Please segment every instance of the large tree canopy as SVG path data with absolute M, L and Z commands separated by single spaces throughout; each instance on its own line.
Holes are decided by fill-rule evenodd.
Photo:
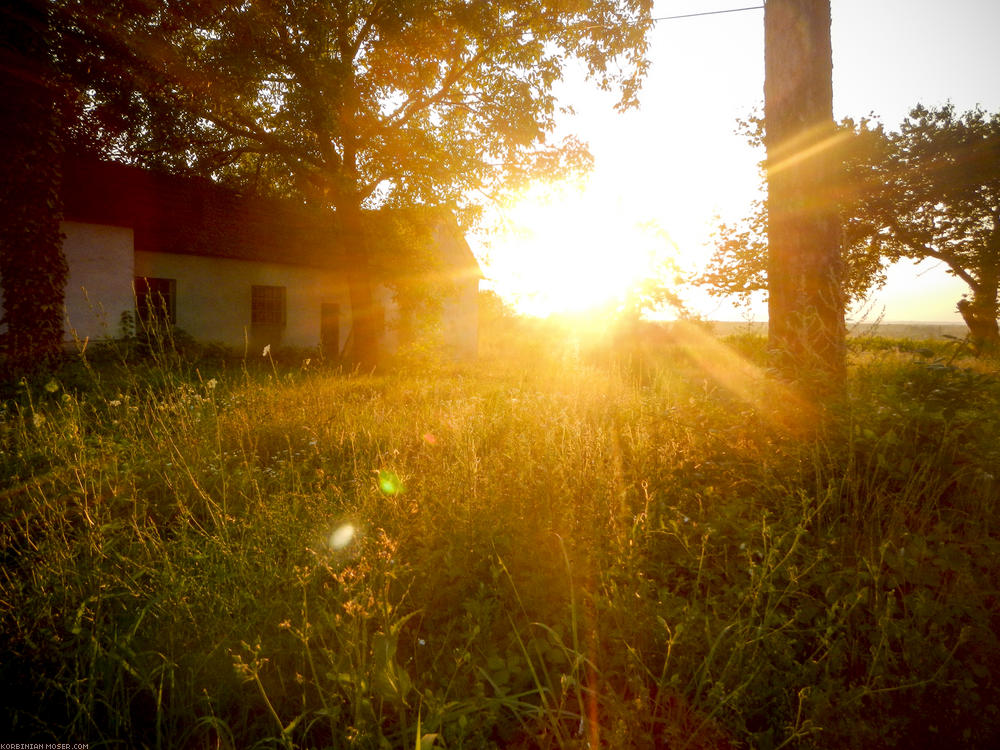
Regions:
M 932 109 L 917 105 L 896 132 L 870 122 L 842 121 L 840 146 L 845 162 L 843 177 L 829 187 L 839 202 L 844 229 L 848 295 L 858 301 L 884 282 L 886 264 L 905 258 L 914 260 L 937 259 L 969 286 L 969 299 L 958 304 L 978 346 L 997 346 L 998 282 L 1000 275 L 1000 115 L 975 110 L 959 115 L 951 104 Z M 766 288 L 765 239 L 762 227 L 766 216 L 764 204 L 758 201 L 751 217 L 739 223 L 721 227 L 714 257 L 701 280 L 713 294 L 747 296 Z M 754 123 L 750 122 L 749 135 L 754 138 Z
M 935 109 L 915 107 L 897 132 L 888 134 L 886 156 L 870 163 L 870 189 L 861 193 L 858 214 L 863 236 L 870 236 L 871 248 L 888 260 L 933 258 L 945 263 L 949 271 L 969 285 L 971 298 L 957 303 L 977 345 L 991 349 L 1000 345 L 997 318 L 1000 281 L 1000 113 L 989 115 L 979 109 L 960 115 L 949 105 Z
M 88 134 L 104 148 L 125 150 L 129 158 L 216 174 L 225 165 L 240 164 L 242 178 L 259 177 L 334 206 L 360 198 L 366 201 L 438 202 L 554 167 L 580 155 L 579 143 L 548 144 L 558 107 L 553 88 L 576 59 L 603 87 L 620 89 L 622 106 L 633 104 L 646 63 L 643 56 L 650 4 L 641 0 L 604 0 L 600 2 L 470 2 L 452 0 L 256 2 L 124 0 L 99 13 L 92 0 L 62 0 L 63 22 L 71 43 L 65 64 L 87 69 L 93 85 L 85 94 L 84 117 L 101 128 Z
M 102 5 L 89 0 L 59 0 L 60 20 L 65 33 L 64 64 L 89 83 L 80 92 L 78 140 L 135 161 L 194 171 L 259 189 L 293 195 L 336 210 L 355 248 L 355 277 L 350 279 L 357 345 L 372 338 L 364 312 L 370 305 L 360 209 L 378 205 L 462 203 L 475 191 L 488 191 L 539 175 L 552 175 L 587 163 L 586 148 L 572 140 L 550 143 L 559 106 L 553 89 L 572 65 L 581 65 L 600 86 L 620 91 L 622 108 L 633 104 L 645 68 L 645 34 L 649 26 L 650 0 L 325 0 L 233 2 L 226 0 L 122 0 Z M 366 365 L 374 353 L 367 346 L 360 356 Z

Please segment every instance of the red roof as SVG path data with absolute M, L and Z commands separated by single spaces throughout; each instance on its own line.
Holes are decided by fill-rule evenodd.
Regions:
M 211 256 L 245 260 L 325 267 L 342 265 L 344 252 L 336 231 L 333 214 L 283 200 L 245 197 L 206 179 L 170 175 L 113 162 L 73 159 L 64 164 L 63 177 L 64 218 L 69 221 L 131 227 L 134 232 L 135 250 Z
M 243 196 L 208 179 L 171 175 L 113 162 L 74 158 L 63 163 L 63 216 L 67 220 L 133 228 L 135 250 L 216 257 L 327 268 L 343 268 L 347 254 L 337 229 L 334 211 L 313 208 L 287 200 Z M 440 261 L 451 276 L 482 278 L 481 271 L 452 213 L 441 208 L 410 211 L 385 210 L 372 215 L 375 220 L 397 214 L 413 226 L 422 224 L 434 232 Z M 396 248 L 391 237 L 380 237 L 389 252 L 406 253 L 405 248 Z

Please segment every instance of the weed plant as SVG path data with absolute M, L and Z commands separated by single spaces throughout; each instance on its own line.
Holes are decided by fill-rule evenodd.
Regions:
M 579 349 L 526 329 L 473 365 L 419 363 L 384 375 L 347 375 L 299 362 L 203 366 L 163 349 L 135 358 L 83 359 L 50 376 L 13 386 L 0 411 L 0 598 L 2 739 L 14 741 L 86 742 L 95 747 L 204 748 L 892 748 L 1000 746 L 1000 536 L 995 519 L 1000 490 L 1000 379 L 994 366 L 941 350 L 926 354 L 908 346 L 855 344 L 848 395 L 807 439 L 785 412 L 795 398 L 761 376 L 762 341 L 667 343 L 635 360 L 579 356 Z

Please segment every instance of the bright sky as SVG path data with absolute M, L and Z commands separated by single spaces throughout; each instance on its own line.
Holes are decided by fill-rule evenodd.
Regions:
M 640 109 L 621 116 L 612 110 L 613 98 L 577 81 L 566 85 L 562 99 L 577 111 L 563 123 L 563 133 L 574 133 L 589 142 L 596 163 L 582 194 L 573 187 L 535 190 L 506 216 L 513 229 L 486 237 L 470 237 L 470 242 L 483 259 L 493 286 L 527 312 L 539 313 L 582 306 L 585 299 L 617 292 L 649 257 L 675 252 L 686 269 L 697 268 L 711 252 L 709 237 L 719 215 L 734 219 L 747 213 L 758 186 L 757 163 L 759 158 L 734 131 L 736 121 L 763 104 L 763 10 L 660 21 L 650 35 L 652 68 L 642 91 Z M 1000 26 L 1000 0 L 832 0 L 835 118 L 875 113 L 887 126 L 895 127 L 914 104 L 938 105 L 950 100 L 962 111 L 980 105 L 991 111 L 1000 110 L 1000 46 L 994 37 Z M 869 305 L 870 314 L 896 321 L 961 321 L 954 307 L 966 286 L 931 264 L 893 268 L 889 284 Z M 737 8 L 761 3 L 744 0 L 657 0 L 653 17 Z M 740 320 L 740 310 L 706 297 L 690 299 L 698 312 L 718 320 Z M 766 305 L 758 305 L 753 318 L 766 320 Z

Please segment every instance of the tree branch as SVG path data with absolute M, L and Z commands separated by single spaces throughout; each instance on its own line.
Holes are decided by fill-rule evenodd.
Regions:
M 974 293 L 978 293 L 981 285 L 977 279 L 964 267 L 956 256 L 945 251 L 936 249 L 929 244 L 916 239 L 911 233 L 906 231 L 896 220 L 889 220 L 887 224 L 897 238 L 914 252 L 916 257 L 930 257 L 944 262 L 956 276 L 964 281 Z

